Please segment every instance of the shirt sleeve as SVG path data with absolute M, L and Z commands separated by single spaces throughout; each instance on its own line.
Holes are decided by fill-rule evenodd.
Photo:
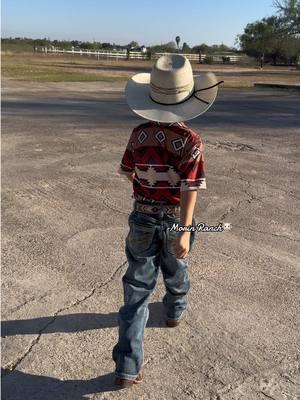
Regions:
M 204 160 L 204 145 L 199 136 L 197 136 L 188 140 L 184 148 L 181 161 L 179 167 L 179 172 L 181 183 L 180 190 L 184 191 L 202 189 L 206 189 L 206 172 Z
M 133 151 L 134 153 L 133 144 L 133 137 L 134 133 L 133 131 L 129 140 L 122 158 L 118 169 L 119 174 L 123 174 L 127 175 L 128 174 L 132 174 L 132 172 L 134 172 L 135 167 L 134 156 Z

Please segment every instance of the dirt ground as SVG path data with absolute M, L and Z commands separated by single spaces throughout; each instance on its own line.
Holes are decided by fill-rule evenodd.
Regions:
M 127 267 L 123 244 L 128 231 L 127 219 L 131 208 L 131 185 L 116 172 L 133 126 L 143 122 L 128 109 L 123 92 L 124 84 L 104 82 L 70 83 L 34 83 L 3 80 L 2 129 L 2 395 L 5 400 L 151 399 L 250 400 L 300 400 L 300 344 L 299 167 L 300 95 L 286 91 L 221 88 L 216 102 L 206 114 L 191 121 L 189 125 L 198 131 L 205 144 L 208 189 L 199 193 L 195 213 L 196 221 L 214 225 L 221 221 L 231 223 L 232 230 L 215 233 L 197 233 L 193 249 L 188 258 L 191 284 L 188 309 L 180 326 L 174 330 L 165 326 L 162 302 L 164 287 L 161 277 L 150 301 L 150 316 L 144 338 L 145 382 L 129 390 L 119 390 L 113 385 L 114 371 L 111 351 L 117 339 L 117 313 L 123 300 L 121 279 Z

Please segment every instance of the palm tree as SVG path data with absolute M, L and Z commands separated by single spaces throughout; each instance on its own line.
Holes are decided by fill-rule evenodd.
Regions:
M 180 40 L 180 36 L 176 36 L 175 41 L 176 39 L 177 46 L 178 51 L 179 49 L 179 43 L 181 39 Z

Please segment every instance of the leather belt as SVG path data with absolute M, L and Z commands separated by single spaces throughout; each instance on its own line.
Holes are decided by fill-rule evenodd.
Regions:
M 179 214 L 180 212 L 180 206 L 172 205 L 152 205 L 143 203 L 136 201 L 134 203 L 134 210 L 144 213 L 152 213 L 157 214 L 161 212 L 165 212 L 167 214 Z

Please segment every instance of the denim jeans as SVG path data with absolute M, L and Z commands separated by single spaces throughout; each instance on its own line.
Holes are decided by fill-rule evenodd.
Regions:
M 124 294 L 124 304 L 120 309 L 118 314 L 119 334 L 118 343 L 113 347 L 112 356 L 116 364 L 115 375 L 122 378 L 134 379 L 141 369 L 144 360 L 143 343 L 144 330 L 149 316 L 148 301 L 150 295 L 155 287 L 160 269 L 161 269 L 166 290 L 163 300 L 165 306 L 167 318 L 172 319 L 179 319 L 187 306 L 187 295 L 190 285 L 186 259 L 177 259 L 175 255 L 175 243 L 179 232 L 167 230 L 175 223 L 180 223 L 180 218 L 174 214 L 167 214 L 163 212 L 156 214 L 147 214 L 136 211 L 132 211 L 128 218 L 129 232 L 126 238 L 125 250 L 128 262 L 128 268 L 122 279 Z M 190 250 L 195 238 L 195 232 L 191 231 L 190 238 Z M 196 226 L 195 217 L 191 225 Z

